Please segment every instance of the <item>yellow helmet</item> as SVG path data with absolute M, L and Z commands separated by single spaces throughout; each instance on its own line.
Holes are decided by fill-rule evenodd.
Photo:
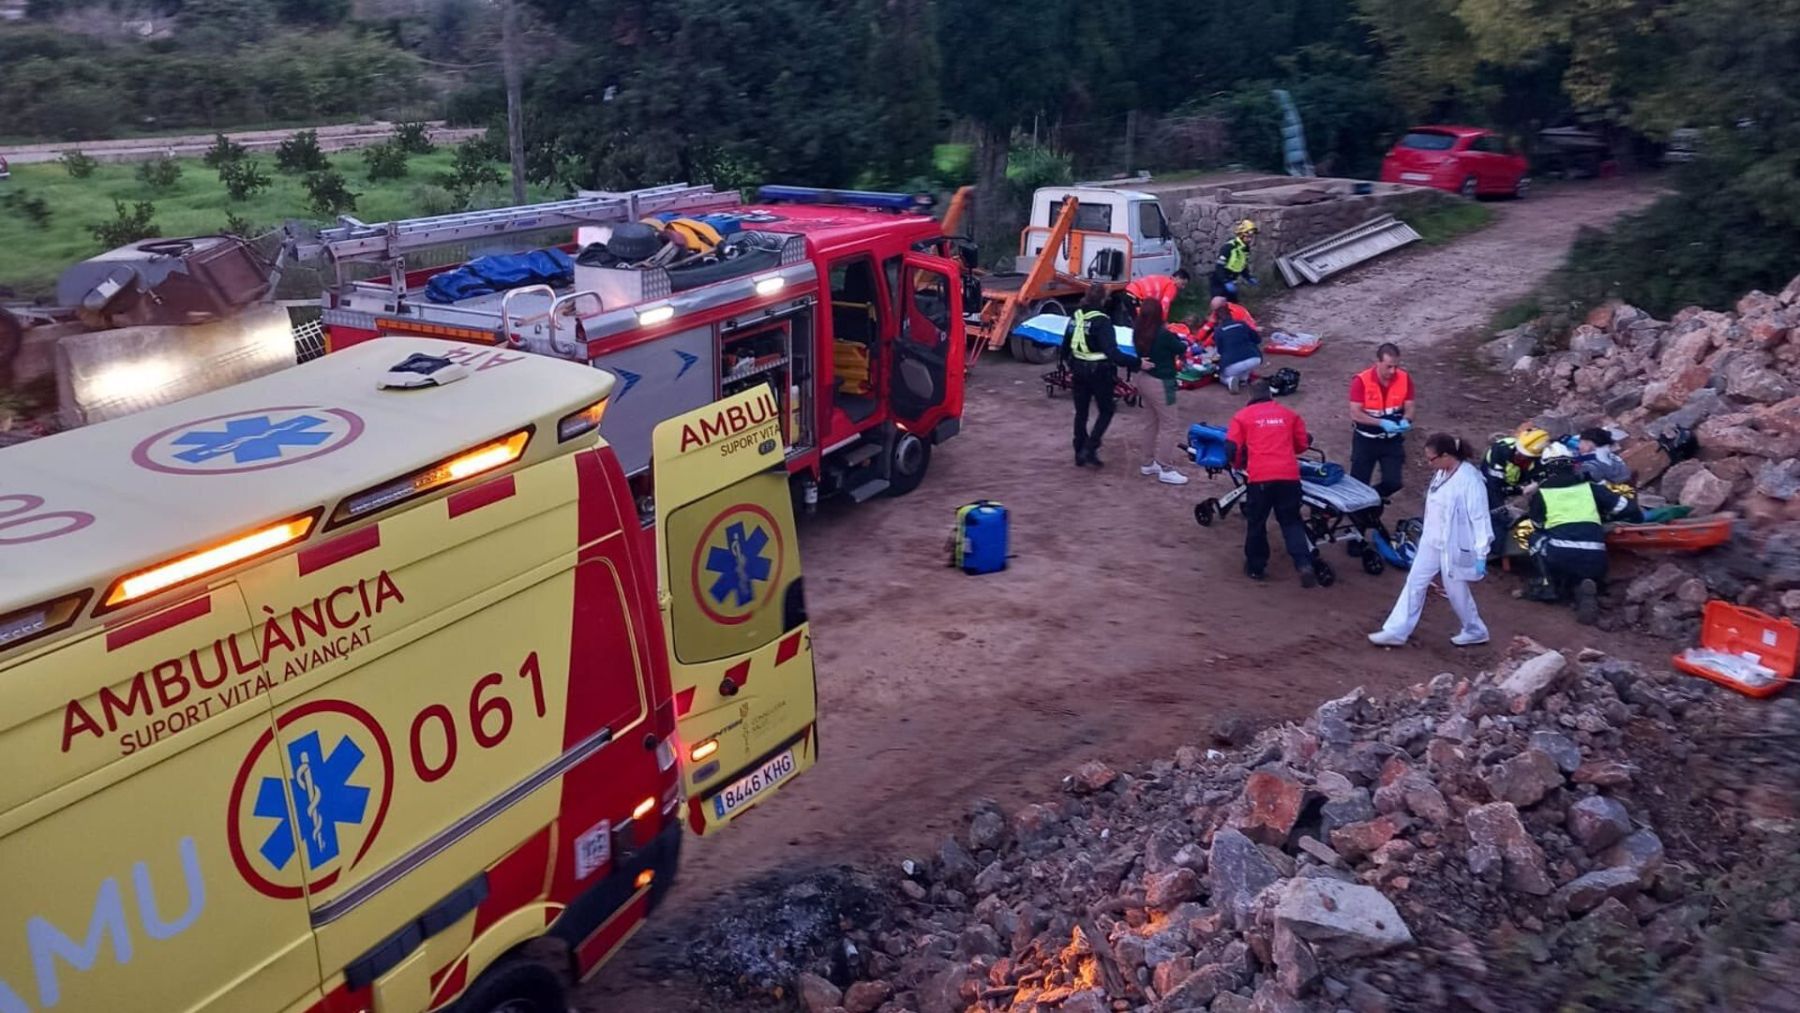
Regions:
M 1254 234 L 1258 232 L 1258 227 L 1255 222 L 1249 219 L 1243 219 L 1234 228 L 1234 234 L 1241 237 Z
M 1540 457 L 1551 441 L 1550 435 L 1545 429 L 1532 427 L 1520 430 L 1516 438 L 1517 452 L 1525 457 L 1536 458 Z

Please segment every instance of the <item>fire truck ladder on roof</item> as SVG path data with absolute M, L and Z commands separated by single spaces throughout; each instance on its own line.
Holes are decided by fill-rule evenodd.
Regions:
M 741 200 L 735 192 L 719 193 L 709 185 L 673 184 L 624 192 L 582 191 L 575 199 L 380 223 L 366 223 L 349 216 L 340 217 L 338 225 L 320 230 L 316 241 L 300 245 L 302 256 L 324 255 L 336 268 L 351 263 L 388 264 L 398 294 L 403 294 L 407 254 L 447 245 L 556 228 L 633 221 L 654 214 L 670 211 L 701 211 L 739 206 Z

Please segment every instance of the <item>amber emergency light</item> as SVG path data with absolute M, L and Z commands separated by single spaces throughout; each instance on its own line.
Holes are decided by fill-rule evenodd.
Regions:
M 453 456 L 402 477 L 349 496 L 335 509 L 329 526 L 336 526 L 371 515 L 384 509 L 444 487 L 494 470 L 514 462 L 521 457 L 533 433 L 531 426 Z
M 102 599 L 100 609 L 106 610 L 139 600 L 172 587 L 225 569 L 304 539 L 315 525 L 318 516 L 316 512 L 267 526 L 236 537 L 210 548 L 190 553 L 116 580 Z

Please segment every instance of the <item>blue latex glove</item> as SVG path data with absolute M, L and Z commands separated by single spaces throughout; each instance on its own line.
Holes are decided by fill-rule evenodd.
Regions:
M 1254 276 L 1245 274 L 1243 281 L 1252 286 L 1258 286 L 1260 283 L 1258 279 Z
M 1402 418 L 1396 422 L 1395 431 L 1403 433 L 1408 431 L 1412 428 L 1410 420 Z
M 1228 281 L 1224 287 L 1226 292 L 1230 295 L 1236 295 L 1238 292 L 1238 286 L 1236 281 Z
M 1487 558 L 1477 558 L 1475 570 L 1478 577 L 1485 577 L 1487 570 Z
M 1392 419 L 1383 418 L 1378 420 L 1378 424 L 1383 431 L 1387 433 L 1396 433 L 1402 431 L 1401 427 Z

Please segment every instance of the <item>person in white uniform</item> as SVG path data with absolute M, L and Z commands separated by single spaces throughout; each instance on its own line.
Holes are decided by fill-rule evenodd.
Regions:
M 1493 531 L 1488 512 L 1486 483 L 1479 469 L 1470 460 L 1471 448 L 1458 436 L 1437 432 L 1425 442 L 1425 462 L 1434 469 L 1416 555 L 1403 588 L 1383 627 L 1368 638 L 1376 646 L 1397 647 L 1405 644 L 1420 620 L 1434 579 L 1441 578 L 1445 593 L 1461 622 L 1461 629 L 1451 642 L 1462 647 L 1488 643 L 1489 633 L 1478 612 L 1470 586 L 1484 577 Z

